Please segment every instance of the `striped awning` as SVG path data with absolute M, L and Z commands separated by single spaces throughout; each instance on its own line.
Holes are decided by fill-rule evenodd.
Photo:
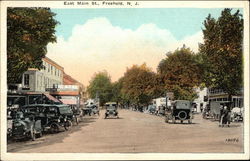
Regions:
M 72 105 L 77 105 L 77 100 L 73 99 L 60 99 L 60 100 L 63 104 Z
M 60 103 L 60 101 L 54 97 L 49 94 L 45 93 L 43 93 L 48 99 L 55 102 L 56 103 Z

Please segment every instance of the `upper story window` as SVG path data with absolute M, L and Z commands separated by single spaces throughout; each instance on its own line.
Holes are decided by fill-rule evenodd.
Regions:
M 50 72 L 50 64 L 48 64 L 48 72 Z
M 29 81 L 30 77 L 29 79 L 29 74 L 24 74 L 24 85 L 27 86 L 29 85 Z
M 53 66 L 51 64 L 51 74 L 53 74 Z

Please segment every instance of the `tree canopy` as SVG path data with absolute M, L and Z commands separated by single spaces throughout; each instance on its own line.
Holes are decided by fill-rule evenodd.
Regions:
M 90 83 L 88 87 L 87 86 L 87 91 L 90 97 L 90 98 L 94 98 L 99 97 L 100 101 L 101 106 L 102 105 L 107 102 L 111 101 L 112 96 L 113 98 L 113 93 L 112 88 L 111 79 L 109 75 L 106 71 L 102 71 L 104 72 L 99 72 L 94 75 L 90 81 Z
M 169 92 L 174 92 L 174 95 L 176 99 L 185 99 L 192 100 L 195 98 L 196 94 L 193 88 L 193 87 L 198 86 L 200 85 L 201 81 L 201 69 L 198 61 L 198 57 L 188 48 L 184 45 L 182 48 L 178 49 L 173 52 L 169 52 L 167 53 L 167 57 L 160 62 L 158 66 L 158 73 L 160 74 L 162 81 L 164 89 Z
M 207 87 L 223 89 L 226 92 L 230 94 L 228 95 L 236 94 L 243 85 L 243 20 L 242 16 L 239 11 L 239 10 L 232 14 L 230 9 L 226 8 L 221 12 L 221 16 L 217 19 L 211 17 L 211 14 L 205 19 L 203 32 L 204 38 L 204 43 L 200 44 L 199 51 L 202 56 L 205 70 L 204 71 L 203 80 Z
M 42 60 L 47 52 L 47 44 L 51 42 L 56 42 L 55 29 L 56 26 L 59 22 L 54 19 L 55 14 L 48 8 L 13 8 L 9 7 L 7 10 L 7 77 L 8 83 L 21 83 L 22 74 L 29 68 L 36 68 L 40 69 L 43 68 Z
M 133 103 L 140 104 L 146 104 L 150 102 L 150 101 L 154 96 L 157 91 L 156 84 L 156 73 L 155 73 L 148 67 L 147 67 L 145 63 L 139 66 L 137 65 L 134 65 L 130 68 L 128 68 L 124 75 L 123 80 L 123 86 L 121 92 L 125 94 Z

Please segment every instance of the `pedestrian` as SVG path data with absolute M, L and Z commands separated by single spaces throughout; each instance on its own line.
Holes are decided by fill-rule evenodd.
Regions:
M 229 114 L 229 110 L 227 106 L 224 106 L 224 108 L 222 114 L 222 120 L 221 118 L 222 122 L 222 128 L 226 123 L 228 126 L 228 128 L 230 123 Z
M 220 109 L 219 107 L 220 111 L 219 118 L 219 126 L 223 125 L 222 124 L 222 119 L 223 109 L 224 109 L 223 105 L 220 105 Z

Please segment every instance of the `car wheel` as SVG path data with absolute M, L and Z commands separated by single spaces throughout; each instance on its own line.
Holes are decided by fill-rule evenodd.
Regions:
M 38 133 L 37 136 L 39 138 L 41 138 L 43 134 L 42 135 L 42 131 Z
M 185 111 L 182 111 L 178 112 L 178 118 L 183 121 L 184 120 L 187 118 L 187 113 Z
M 165 118 L 165 121 L 167 124 L 169 119 L 167 115 Z
M 59 131 L 59 125 L 55 124 L 57 123 L 52 123 L 50 126 L 50 132 L 53 133 L 58 133 Z
M 36 138 L 35 133 L 34 127 L 32 125 L 31 129 L 30 134 L 32 141 L 35 141 Z
M 172 122 L 174 125 L 176 123 L 175 118 L 173 115 Z
M 68 120 L 64 123 L 64 126 L 65 130 L 70 130 L 68 129 L 72 126 L 72 122 Z
M 79 124 L 79 120 L 76 116 L 75 119 L 76 125 L 78 125 Z

